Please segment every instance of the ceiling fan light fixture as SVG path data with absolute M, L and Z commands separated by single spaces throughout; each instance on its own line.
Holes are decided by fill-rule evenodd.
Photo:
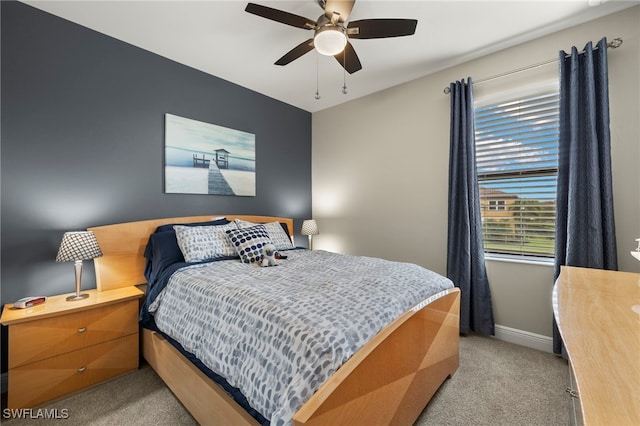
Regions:
M 314 37 L 314 46 L 318 53 L 328 56 L 333 56 L 343 51 L 347 43 L 347 35 L 342 27 L 335 25 L 329 25 L 318 28 Z

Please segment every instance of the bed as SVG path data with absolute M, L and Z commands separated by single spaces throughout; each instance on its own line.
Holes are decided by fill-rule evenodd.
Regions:
M 360 338 L 366 340 L 351 353 L 344 349 L 344 360 L 338 358 L 339 365 L 328 372 L 318 370 L 319 384 L 295 406 L 291 416 L 279 416 L 274 424 L 317 425 L 334 424 L 412 424 L 442 383 L 457 370 L 459 359 L 458 347 L 459 331 L 459 290 L 449 284 L 430 294 L 423 294 L 381 327 Z M 180 336 L 168 336 L 153 327 L 143 328 L 142 354 L 147 361 L 200 424 L 258 425 L 262 419 L 249 413 L 246 406 L 210 377 L 210 373 L 190 361 L 185 346 L 200 345 L 200 339 L 185 343 Z M 146 283 L 148 277 L 156 282 L 148 263 L 148 243 L 159 227 L 176 224 L 183 225 L 175 228 L 181 242 L 192 230 L 189 225 L 219 221 L 226 220 L 247 231 L 256 229 L 255 224 L 283 224 L 293 242 L 293 220 L 289 218 L 239 215 L 208 215 L 147 220 L 88 228 L 95 234 L 103 253 L 102 257 L 95 259 L 96 283 L 99 291 Z M 322 263 L 339 264 L 344 258 L 328 252 L 291 249 L 281 252 L 288 256 L 277 267 L 263 268 L 238 260 L 222 258 L 219 262 L 198 262 L 198 252 L 186 268 L 178 268 L 165 283 L 166 289 L 151 297 L 156 288 L 149 289 L 141 317 L 152 307 L 154 318 L 167 317 L 172 310 L 181 312 L 180 318 L 189 316 L 188 309 L 196 297 L 182 296 L 190 302 L 182 306 L 168 301 L 172 291 L 179 302 L 183 287 L 176 284 L 179 276 L 191 273 L 201 276 L 221 275 L 219 283 L 193 284 L 198 292 L 213 285 L 222 286 L 233 281 L 228 276 L 250 273 L 256 281 L 248 281 L 247 275 L 239 275 L 254 288 L 267 281 L 264 274 L 283 276 L 296 265 L 319 265 L 318 269 L 329 269 Z M 359 268 L 385 268 L 398 264 L 402 268 L 420 268 L 412 265 L 369 258 L 350 257 L 350 262 L 363 262 Z M 344 274 L 335 270 L 332 278 L 323 278 L 312 285 L 331 284 Z M 193 315 L 210 314 L 209 310 L 195 308 Z M 289 301 L 289 312 L 302 303 Z M 356 293 L 349 296 L 356 301 L 364 299 Z M 364 327 L 360 324 L 351 331 L 360 333 Z M 309 274 L 310 278 L 322 276 L 316 271 Z M 284 299 L 290 296 L 282 292 L 277 298 Z M 185 257 L 190 256 L 188 247 L 180 247 L 185 250 Z M 164 315 L 155 310 L 164 305 Z M 212 294 L 217 295 L 221 290 L 217 288 Z M 223 267 L 230 271 L 221 273 Z

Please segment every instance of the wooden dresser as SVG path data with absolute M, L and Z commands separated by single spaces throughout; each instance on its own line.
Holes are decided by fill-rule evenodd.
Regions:
M 573 384 L 567 390 L 574 398 L 577 424 L 594 425 L 640 425 L 640 274 L 571 267 L 562 267 L 554 291 L 554 314 L 569 357 Z
M 137 288 L 132 286 L 101 292 L 94 290 L 82 291 L 91 294 L 89 298 L 78 301 L 65 301 L 66 295 L 49 297 L 44 304 L 25 309 L 15 309 L 12 304 L 5 305 L 0 322 L 9 327 L 8 360 L 8 408 L 32 408 L 49 401 L 138 368 L 139 360 L 139 330 L 138 321 L 139 299 L 144 294 Z

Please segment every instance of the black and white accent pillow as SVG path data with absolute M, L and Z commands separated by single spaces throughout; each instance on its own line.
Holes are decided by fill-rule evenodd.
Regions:
M 268 233 L 264 225 L 258 225 L 247 228 L 226 231 L 230 243 L 235 249 L 236 253 L 241 259 L 243 263 L 250 263 L 258 261 L 262 259 L 264 245 L 272 243 Z

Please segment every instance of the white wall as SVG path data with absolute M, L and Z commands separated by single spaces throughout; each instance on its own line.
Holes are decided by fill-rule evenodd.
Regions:
M 621 48 L 609 51 L 610 102 L 614 196 L 620 270 L 640 272 L 640 264 L 628 254 L 640 233 L 640 5 L 630 9 L 535 40 L 330 109 L 313 113 L 312 158 L 313 217 L 318 221 L 320 232 L 314 239 L 314 248 L 361 255 L 368 255 L 416 263 L 441 273 L 446 274 L 446 245 L 449 144 L 449 98 L 442 91 L 452 81 L 471 76 L 476 80 L 556 58 L 560 49 L 568 51 L 574 44 L 580 49 L 590 40 L 595 43 L 605 35 L 609 40 L 620 36 L 624 41 Z M 487 261 L 493 299 L 496 324 L 545 336 L 551 336 L 552 307 L 551 302 L 553 271 L 551 266 L 545 266 Z M 557 73 L 557 64 L 473 87 L 477 99 L 499 87 L 534 80 L 543 80 Z

